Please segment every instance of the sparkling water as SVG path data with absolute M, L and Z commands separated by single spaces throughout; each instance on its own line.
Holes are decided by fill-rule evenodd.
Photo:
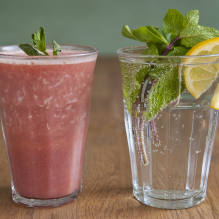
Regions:
M 170 104 L 157 114 L 155 118 L 147 122 L 145 120 L 141 123 L 139 117 L 135 118 L 135 123 L 127 108 L 125 101 L 124 102 L 125 123 L 131 163 L 133 187 L 133 192 L 136 199 L 145 204 L 155 207 L 171 209 L 184 208 L 190 207 L 199 204 L 205 199 L 209 169 L 214 140 L 217 127 L 218 115 L 217 110 L 209 108 L 209 104 L 212 97 L 213 90 L 216 86 L 212 86 L 208 91 L 197 100 L 186 90 L 176 101 L 171 102 Z M 143 158 L 142 151 L 144 151 L 148 162 L 146 166 Z M 137 134 L 141 135 L 142 143 L 140 148 Z M 143 127 L 138 127 L 140 123 Z

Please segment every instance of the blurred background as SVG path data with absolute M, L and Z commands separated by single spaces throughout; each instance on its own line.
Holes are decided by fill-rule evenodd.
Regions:
M 47 43 L 51 43 L 52 38 L 61 44 L 73 44 L 93 46 L 98 48 L 101 56 L 116 56 L 116 52 L 118 48 L 137 45 L 143 45 L 135 41 L 124 38 L 121 34 L 122 24 L 128 24 L 132 30 L 141 26 L 151 25 L 161 27 L 163 18 L 169 8 L 175 8 L 179 10 L 184 14 L 189 10 L 196 9 L 200 10 L 200 24 L 213 27 L 219 30 L 219 16 L 218 12 L 219 4 L 219 0 L 129 0 L 34 0 L 0 0 L 0 45 L 6 45 L 24 43 L 30 43 L 31 39 L 30 34 L 38 30 L 41 25 L 46 29 Z

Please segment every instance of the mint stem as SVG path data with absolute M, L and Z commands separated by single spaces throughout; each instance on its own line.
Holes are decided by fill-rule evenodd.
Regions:
M 178 35 L 166 48 L 163 54 L 161 55 L 165 56 L 169 51 L 171 49 L 175 42 L 179 40 L 180 38 Z
M 132 110 L 133 124 L 133 129 L 135 138 L 139 148 L 139 152 L 140 158 L 143 162 L 144 165 L 148 165 L 149 164 L 148 162 L 147 155 L 145 150 L 143 130 L 144 129 L 143 122 L 143 110 L 145 110 L 144 103 L 144 96 L 145 98 L 153 86 L 155 81 L 153 80 L 151 84 L 147 83 L 145 91 L 143 91 L 143 85 L 144 85 L 149 76 L 149 74 L 146 74 L 146 75 L 141 86 L 138 96 L 136 100 L 133 104 Z M 160 145 L 160 140 L 159 140 L 155 124 L 154 119 L 151 119 L 150 123 L 152 128 L 152 132 L 154 133 L 155 141 L 155 145 L 158 146 Z M 171 49 L 175 42 L 179 40 L 180 38 L 178 35 L 166 48 L 163 54 L 161 55 L 165 56 Z M 140 106 L 140 107 L 139 117 L 140 121 L 138 125 L 137 119 L 138 115 L 137 117 L 138 106 Z M 151 65 L 151 69 L 155 68 L 153 67 L 155 66 Z M 142 91 L 143 92 L 145 93 L 143 95 Z

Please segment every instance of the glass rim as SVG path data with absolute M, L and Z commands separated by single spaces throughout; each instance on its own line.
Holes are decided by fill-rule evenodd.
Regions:
M 117 54 L 122 57 L 137 58 L 151 58 L 165 59 L 172 59 L 176 58 L 181 59 L 204 58 L 209 58 L 218 57 L 219 59 L 219 54 L 201 55 L 182 56 L 172 56 L 154 55 L 147 55 L 134 53 L 130 53 L 130 51 L 138 50 L 143 49 L 145 50 L 148 47 L 145 45 L 143 46 L 134 46 L 121 48 L 117 50 Z
M 12 52 L 15 51 L 22 51 L 19 47 L 18 45 L 12 45 L 0 46 L 0 59 L 3 58 L 16 59 L 20 59 L 25 60 L 23 59 L 30 60 L 40 60 L 66 58 L 73 58 L 89 56 L 93 55 L 97 55 L 99 51 L 98 49 L 94 47 L 81 45 L 65 44 L 58 44 L 60 45 L 62 50 L 64 50 L 64 48 L 74 48 L 77 53 L 72 53 L 74 52 L 67 54 L 60 54 L 59 52 L 59 55 L 39 56 L 29 56 L 25 54 L 13 54 Z M 50 49 L 54 46 L 51 44 L 46 44 L 47 48 Z M 72 50 L 67 50 L 70 51 Z

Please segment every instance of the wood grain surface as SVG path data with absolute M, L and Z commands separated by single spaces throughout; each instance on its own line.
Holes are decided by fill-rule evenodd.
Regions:
M 90 124 L 87 140 L 85 156 L 82 192 L 78 200 L 62 207 L 46 209 L 39 209 L 27 208 L 14 203 L 11 198 L 10 179 L 8 164 L 2 134 L 0 137 L 0 219 L 79 219 L 83 218 L 88 219 L 93 218 L 98 219 L 131 218 L 163 219 L 167 218 L 174 219 L 188 219 L 192 218 L 197 219 L 202 218 L 204 219 L 219 218 L 219 132 L 217 132 L 213 153 L 208 183 L 207 197 L 205 201 L 196 207 L 180 210 L 166 210 L 149 207 L 140 203 L 133 197 L 132 190 L 131 173 L 129 156 L 124 124 L 120 67 L 117 58 L 100 57 L 97 62 L 94 81 L 94 86 L 92 100 Z

